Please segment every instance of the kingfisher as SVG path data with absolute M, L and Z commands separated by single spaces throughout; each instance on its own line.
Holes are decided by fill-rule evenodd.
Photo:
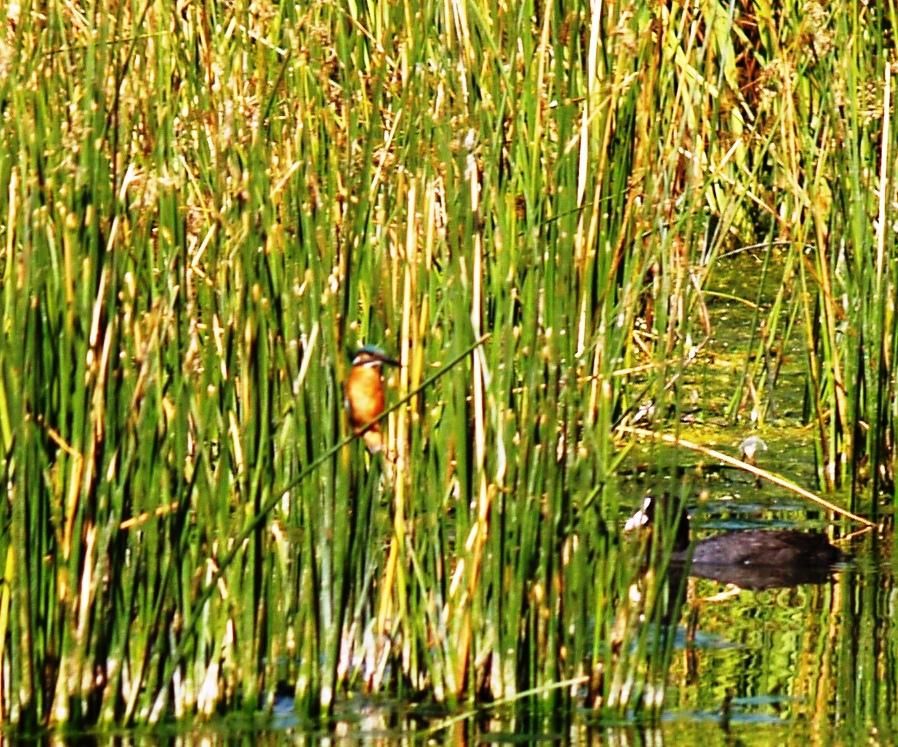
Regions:
M 383 450 L 383 439 L 379 423 L 371 423 L 384 412 L 385 401 L 382 369 L 383 365 L 400 366 L 399 362 L 389 357 L 380 349 L 372 345 L 365 345 L 353 355 L 349 375 L 344 385 L 344 401 L 348 414 L 349 422 L 356 436 L 361 436 L 369 452 L 373 454 Z

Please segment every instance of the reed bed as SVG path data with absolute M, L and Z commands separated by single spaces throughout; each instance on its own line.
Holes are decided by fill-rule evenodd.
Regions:
M 758 302 L 757 332 L 731 412 L 733 420 L 763 422 L 782 342 L 798 334 L 807 342 L 807 419 L 816 429 L 820 484 L 829 488 L 849 479 L 861 511 L 895 490 L 895 286 L 891 4 L 600 4 L 454 2 L 135 3 L 8 3 L 0 12 L 0 258 L 4 326 L 0 338 L 0 436 L 7 493 L 0 536 L 0 715 L 14 725 L 136 723 L 265 708 L 286 691 L 305 715 L 326 714 L 347 689 L 428 698 L 449 705 L 527 697 L 550 708 L 577 702 L 618 713 L 660 709 L 671 646 L 667 584 L 642 574 L 636 555 L 619 538 L 618 494 L 609 487 L 632 439 L 620 425 L 679 431 L 680 381 L 712 339 L 704 288 L 729 253 L 756 244 L 766 272 L 782 273 L 782 292 L 773 304 Z M 341 409 L 348 348 L 377 342 L 402 362 L 391 379 L 386 454 L 372 457 L 352 438 Z

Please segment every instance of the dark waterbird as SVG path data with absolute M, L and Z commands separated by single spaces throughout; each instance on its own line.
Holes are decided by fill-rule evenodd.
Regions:
M 689 517 L 682 503 L 666 495 L 660 500 L 647 495 L 642 506 L 625 524 L 625 531 L 634 531 L 642 528 L 655 534 L 653 527 L 675 532 L 671 547 L 671 561 L 680 564 L 690 560 L 689 574 L 752 589 L 792 586 L 804 583 L 821 583 L 829 577 L 832 565 L 843 558 L 843 554 L 820 533 L 791 530 L 747 530 L 726 532 L 691 543 Z M 655 521 L 658 512 L 665 514 L 659 521 Z

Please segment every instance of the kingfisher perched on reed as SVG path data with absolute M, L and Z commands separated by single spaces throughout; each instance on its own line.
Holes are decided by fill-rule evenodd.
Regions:
M 399 362 L 389 357 L 380 349 L 371 345 L 366 345 L 357 351 L 352 358 L 351 369 L 344 386 L 344 399 L 350 425 L 357 436 L 361 436 L 369 452 L 373 454 L 383 450 L 383 438 L 379 423 L 371 423 L 384 412 L 385 401 L 382 369 L 383 365 L 400 366 Z

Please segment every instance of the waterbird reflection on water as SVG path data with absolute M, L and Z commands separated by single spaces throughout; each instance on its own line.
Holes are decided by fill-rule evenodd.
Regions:
M 738 566 L 702 563 L 693 563 L 689 570 L 691 576 L 712 580 L 724 584 L 731 584 L 747 590 L 762 590 L 774 588 L 786 588 L 806 584 L 821 584 L 830 580 L 834 569 L 831 564 L 822 567 L 766 566 Z

